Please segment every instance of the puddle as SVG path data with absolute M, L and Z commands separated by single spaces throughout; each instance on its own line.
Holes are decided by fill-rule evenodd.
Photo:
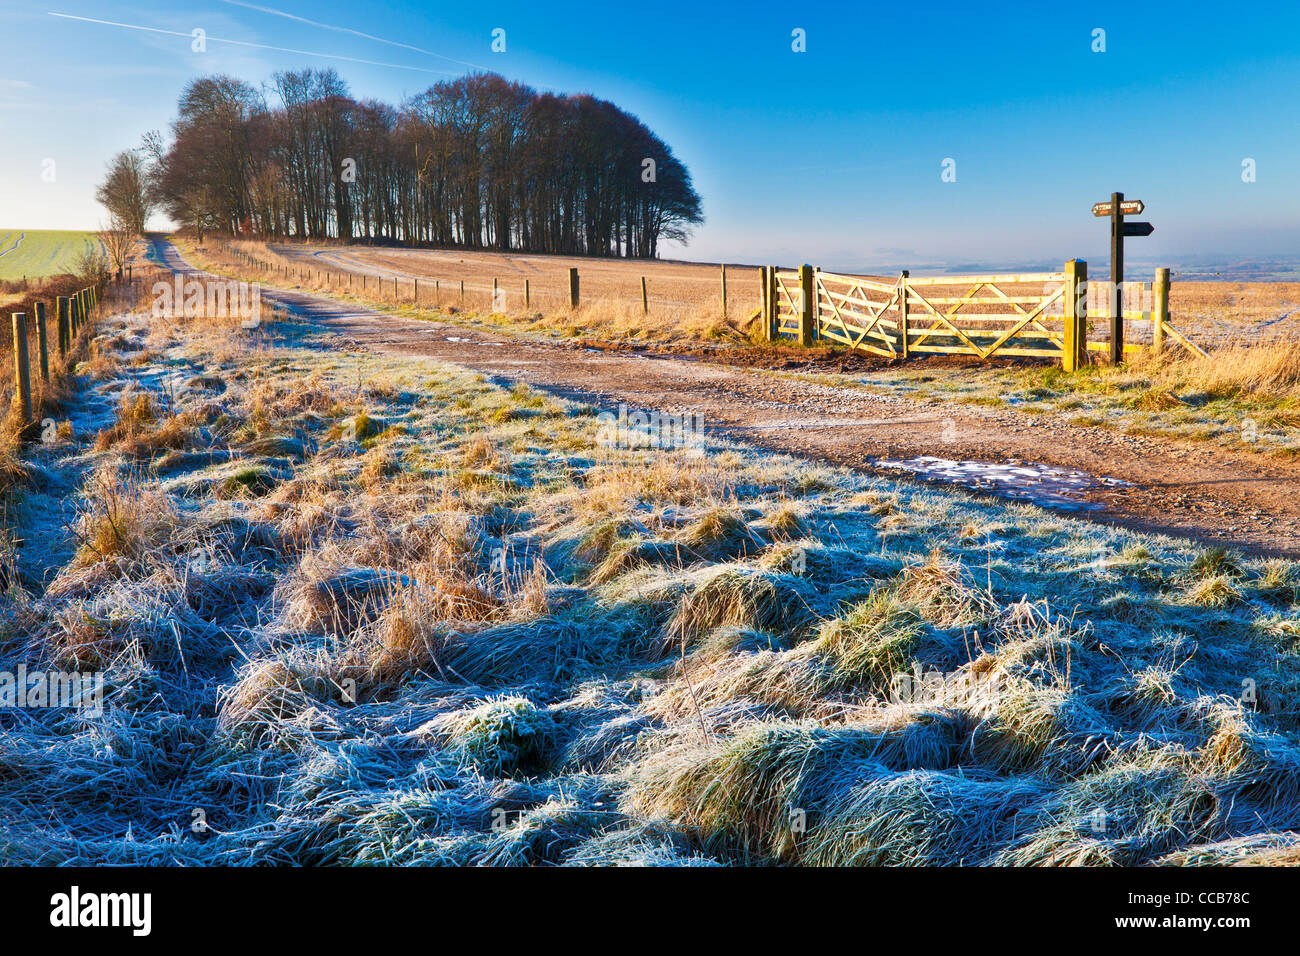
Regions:
M 904 460 L 881 459 L 874 463 L 879 467 L 908 471 L 926 480 L 947 482 L 1051 507 L 1069 510 L 1095 510 L 1104 506 L 1082 499 L 1083 492 L 1099 488 L 1125 486 L 1130 483 L 1114 478 L 1095 476 L 1085 472 L 1068 470 L 1043 464 L 1013 460 L 998 462 L 947 459 L 931 456 L 921 456 Z

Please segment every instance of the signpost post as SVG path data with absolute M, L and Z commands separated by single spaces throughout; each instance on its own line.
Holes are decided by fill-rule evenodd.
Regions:
M 1123 345 L 1124 341 L 1122 287 L 1124 268 L 1124 236 L 1142 237 L 1149 236 L 1155 229 L 1150 222 L 1125 223 L 1125 215 L 1140 215 L 1144 210 L 1144 203 L 1139 200 L 1125 200 L 1123 193 L 1114 192 L 1110 201 L 1094 204 L 1092 210 L 1095 217 L 1108 217 L 1111 221 L 1111 279 L 1110 360 L 1113 366 L 1123 362 Z

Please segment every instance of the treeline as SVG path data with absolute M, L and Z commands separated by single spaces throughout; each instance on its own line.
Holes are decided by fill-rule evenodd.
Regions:
M 553 253 L 654 257 L 662 240 L 686 240 L 690 226 L 702 221 L 700 201 L 687 170 L 668 146 L 635 117 L 595 97 L 545 94 L 493 74 L 476 74 L 437 84 L 397 108 L 377 101 L 356 101 L 333 69 L 277 73 L 267 91 L 223 74 L 193 80 L 182 94 L 168 144 L 157 133 L 146 136 L 151 200 L 175 221 L 200 232 L 314 239 L 336 238 Z

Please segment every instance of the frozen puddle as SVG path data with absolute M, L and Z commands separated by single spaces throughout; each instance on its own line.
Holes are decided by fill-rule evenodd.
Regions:
M 922 456 L 904 460 L 881 459 L 876 462 L 876 466 L 911 472 L 927 480 L 948 482 L 1009 497 L 1025 499 L 1035 504 L 1066 509 L 1095 509 L 1103 506 L 1082 499 L 1082 493 L 1095 488 L 1124 486 L 1129 483 L 1114 478 L 1094 476 L 1085 472 L 1067 470 L 1042 464 L 1016 461 L 994 462 L 968 460 L 960 461 L 930 456 Z

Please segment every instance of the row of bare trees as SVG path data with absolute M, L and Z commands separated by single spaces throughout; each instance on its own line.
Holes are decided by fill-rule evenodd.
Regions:
M 357 102 L 333 69 L 278 73 L 265 90 L 225 75 L 194 79 L 181 95 L 169 142 L 150 133 L 141 151 L 148 167 L 149 196 L 175 221 L 198 232 L 318 239 L 335 238 L 542 252 L 654 257 L 662 240 L 686 240 L 690 226 L 702 222 L 701 205 L 688 172 L 668 146 L 635 117 L 596 97 L 543 94 L 494 74 L 473 74 L 435 85 L 397 108 L 377 101 Z

